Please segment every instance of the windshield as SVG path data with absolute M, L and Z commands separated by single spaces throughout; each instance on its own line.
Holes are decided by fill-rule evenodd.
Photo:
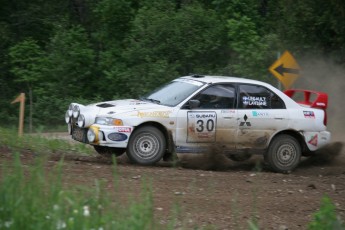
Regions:
M 150 102 L 168 106 L 175 106 L 182 102 L 184 100 L 203 85 L 203 83 L 196 81 L 184 79 L 180 79 L 171 82 L 142 97 L 139 99 L 143 100 L 150 101 Z

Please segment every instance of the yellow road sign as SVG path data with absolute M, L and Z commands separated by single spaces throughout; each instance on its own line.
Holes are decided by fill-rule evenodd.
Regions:
M 292 55 L 287 51 L 285 51 L 281 57 L 270 66 L 269 71 L 277 78 L 281 81 L 285 89 L 288 89 L 295 81 L 299 76 L 300 68 L 298 64 Z

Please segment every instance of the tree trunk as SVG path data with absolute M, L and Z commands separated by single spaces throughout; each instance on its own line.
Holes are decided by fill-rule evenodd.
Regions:
M 32 92 L 32 88 L 30 85 L 29 90 L 29 104 L 30 102 L 29 109 L 30 107 L 29 112 L 30 110 L 29 115 L 29 133 L 32 133 L 32 121 L 33 107 Z

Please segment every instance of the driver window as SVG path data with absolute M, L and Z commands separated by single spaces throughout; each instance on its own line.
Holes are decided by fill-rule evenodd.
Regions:
M 235 96 L 235 90 L 234 86 L 230 85 L 224 85 L 218 84 L 209 87 L 194 97 L 193 100 L 199 100 L 200 102 L 199 108 L 206 109 L 232 109 L 234 108 Z

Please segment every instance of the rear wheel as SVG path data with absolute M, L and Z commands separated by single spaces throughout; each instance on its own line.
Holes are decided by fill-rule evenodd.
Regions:
M 271 143 L 265 157 L 265 160 L 270 166 L 274 171 L 282 173 L 289 173 L 299 164 L 301 156 L 301 147 L 298 141 L 293 137 L 289 135 L 283 134 L 274 138 Z
M 160 130 L 155 127 L 148 126 L 144 126 L 135 130 L 131 136 L 128 145 L 127 150 L 127 154 L 130 160 L 136 163 L 143 165 L 150 165 L 155 163 L 159 161 L 163 156 L 165 152 L 166 148 L 166 142 L 163 134 Z
M 100 146 L 94 145 L 94 149 L 101 155 L 109 158 L 113 155 L 117 157 L 122 155 L 126 150 L 125 148 L 117 148 L 104 146 Z

